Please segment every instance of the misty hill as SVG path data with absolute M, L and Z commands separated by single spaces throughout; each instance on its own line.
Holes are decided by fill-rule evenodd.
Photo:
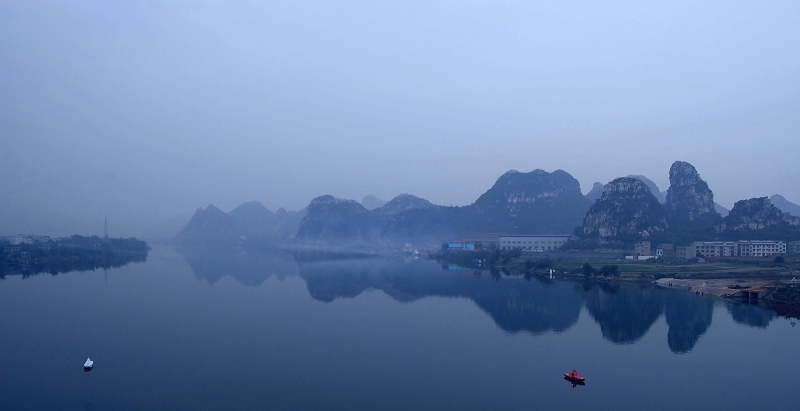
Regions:
M 782 211 L 772 204 L 767 197 L 760 197 L 737 201 L 728 215 L 713 227 L 722 238 L 731 239 L 762 239 L 785 240 L 789 241 L 800 239 L 800 219 Z
M 479 232 L 501 232 L 511 234 L 542 234 L 569 233 L 578 225 L 589 208 L 590 202 L 581 194 L 579 182 L 568 173 L 562 170 L 557 170 L 551 173 L 538 169 L 527 173 L 512 170 L 501 176 L 493 186 L 476 200 L 469 210 L 474 217 L 467 224 L 468 231 Z
M 284 240 L 294 235 L 305 211 L 289 212 L 281 208 L 275 214 L 265 208 L 260 202 L 253 201 L 241 205 L 229 213 L 225 213 L 213 205 L 209 205 L 206 209 L 198 208 L 189 222 L 178 234 L 175 238 L 178 243 L 193 244 L 229 244 L 246 241 L 266 241 L 270 242 Z
M 380 207 L 373 210 L 381 214 L 394 215 L 406 211 L 420 209 L 427 209 L 437 207 L 427 200 L 408 194 L 401 194 Z
M 603 184 L 599 182 L 594 182 L 592 188 L 585 196 L 591 203 L 593 203 L 601 197 L 603 190 L 604 184 Z
M 179 242 L 186 243 L 229 243 L 234 241 L 239 237 L 233 221 L 227 214 L 211 204 L 209 204 L 206 209 L 198 208 L 189 222 L 178 234 L 175 239 Z
M 545 234 L 568 233 L 578 226 L 589 207 L 590 203 L 581 193 L 579 183 L 567 172 L 560 170 L 549 173 L 539 169 L 524 173 L 512 170 L 502 175 L 494 185 L 469 206 L 459 207 L 445 207 L 435 205 L 426 200 L 407 194 L 399 195 L 381 207 L 371 211 L 354 201 L 337 199 L 331 196 L 319 197 L 312 202 L 297 234 L 298 241 L 317 242 L 371 243 L 379 239 L 390 241 L 410 241 L 439 242 L 454 239 L 462 232 L 499 232 L 513 234 Z
M 775 194 L 769 198 L 770 202 L 783 212 L 790 214 L 796 217 L 800 217 L 800 205 L 798 205 L 789 201 L 782 196 L 777 194 Z
M 509 234 L 554 234 L 571 232 L 582 220 L 591 203 L 581 192 L 579 183 L 568 173 L 562 170 L 557 170 L 551 173 L 538 169 L 530 172 L 520 172 L 512 170 L 502 175 L 491 188 L 470 205 L 462 207 L 437 207 L 413 210 L 395 215 L 389 222 L 384 230 L 384 237 L 424 241 L 443 241 L 455 238 L 462 232 L 499 232 Z
M 306 216 L 301 220 L 296 237 L 299 242 L 341 242 L 356 243 L 373 241 L 379 237 L 382 226 L 386 218 L 381 214 L 367 209 L 359 203 L 353 200 L 340 199 L 329 195 L 325 195 L 313 199 L 308 207 Z
M 388 202 L 378 198 L 372 195 L 367 195 L 362 199 L 361 203 L 365 208 L 369 210 L 373 210 L 382 206 Z
M 717 222 L 721 217 L 716 211 L 712 192 L 705 181 L 701 178 L 694 166 L 686 162 L 676 161 L 672 165 L 669 171 L 670 186 L 667 192 L 665 206 L 669 223 L 674 226 L 706 226 Z
M 723 217 L 727 216 L 730 210 L 729 210 L 723 206 L 715 202 L 714 204 L 715 210 L 715 211 Z
M 653 181 L 642 175 L 629 175 L 626 177 L 638 179 L 645 183 L 651 191 L 659 203 L 664 204 L 665 200 L 664 195 L 667 192 L 661 192 L 657 185 Z M 588 199 L 593 203 L 601 197 L 605 185 L 599 182 L 594 182 L 592 189 L 584 196 Z
M 620 177 L 605 185 L 600 199 L 590 208 L 585 217 L 581 228 L 577 229 L 573 241 L 579 245 L 590 246 L 601 246 L 630 244 L 642 238 L 647 238 L 652 234 L 666 231 L 668 227 L 664 208 L 653 194 L 651 188 L 638 178 L 626 177 Z
M 630 175 L 627 177 L 638 179 L 645 183 L 651 191 L 651 192 L 660 204 L 664 204 L 666 201 L 664 196 L 658 187 L 653 181 L 642 175 Z
M 240 233 L 254 234 L 258 234 L 264 231 L 266 227 L 270 226 L 274 218 L 274 214 L 265 207 L 259 201 L 250 201 L 242 204 L 227 214 L 230 219 L 236 231 Z
M 373 210 L 369 210 L 354 200 L 341 199 L 328 195 L 315 198 L 308 207 L 308 212 L 299 225 L 296 238 L 298 242 L 306 243 L 367 244 L 372 244 L 381 238 L 383 230 L 388 221 L 395 215 L 411 211 L 436 208 L 437 206 L 424 199 L 408 194 L 401 194 L 383 205 Z

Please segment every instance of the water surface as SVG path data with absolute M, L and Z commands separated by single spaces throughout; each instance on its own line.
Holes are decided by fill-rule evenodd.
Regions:
M 115 269 L 28 277 L 10 276 L 0 282 L 0 403 L 3 409 L 94 410 L 179 409 L 399 410 L 574 409 L 612 410 L 733 409 L 795 409 L 794 386 L 800 375 L 800 330 L 785 318 L 755 306 L 737 305 L 670 289 L 604 286 L 544 278 L 518 278 L 456 269 L 421 260 L 352 260 L 297 262 L 289 254 L 230 251 L 183 252 L 155 246 L 146 262 Z M 587 377 L 586 386 L 573 387 L 560 376 L 574 368 Z M 95 370 L 85 374 L 81 367 L 88 355 L 95 361 Z

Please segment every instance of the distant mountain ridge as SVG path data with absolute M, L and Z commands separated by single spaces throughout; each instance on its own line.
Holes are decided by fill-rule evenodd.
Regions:
M 603 190 L 604 184 L 603 184 L 599 182 L 594 182 L 592 188 L 585 196 L 589 201 L 593 203 L 601 197 Z
M 588 211 L 581 228 L 577 229 L 571 241 L 584 247 L 588 246 L 599 247 L 630 244 L 639 239 L 647 239 L 651 234 L 666 231 L 668 227 L 664 208 L 654 195 L 651 188 L 639 178 L 627 177 L 620 177 L 605 185 L 602 195 Z
M 177 242 L 204 244 L 235 244 L 249 241 L 294 242 L 298 245 L 347 247 L 353 245 L 373 249 L 400 243 L 435 244 L 456 239 L 463 233 L 541 234 L 573 234 L 571 247 L 628 247 L 640 239 L 678 244 L 719 239 L 731 239 L 747 236 L 751 239 L 779 238 L 800 239 L 796 218 L 780 210 L 800 208 L 779 195 L 773 195 L 776 205 L 766 198 L 742 200 L 724 218 L 718 210 L 727 211 L 714 201 L 713 193 L 694 166 L 686 162 L 676 160 L 669 169 L 670 185 L 662 202 L 662 193 L 653 181 L 639 174 L 618 178 L 605 185 L 598 183 L 584 196 L 576 179 L 562 169 L 549 172 L 539 169 L 526 172 L 511 170 L 500 176 L 493 185 L 469 206 L 445 207 L 409 194 L 401 194 L 386 203 L 369 195 L 360 203 L 327 195 L 314 198 L 306 209 L 294 213 L 281 209 L 273 213 L 257 202 L 244 203 L 227 214 L 210 204 L 205 210 L 200 208 L 176 237 Z
M 362 199 L 361 203 L 366 209 L 371 210 L 381 207 L 387 203 L 387 201 L 378 198 L 372 195 L 367 195 Z
M 305 210 L 293 212 L 288 212 L 282 208 L 273 213 L 257 201 L 244 203 L 229 213 L 225 213 L 218 208 L 210 204 L 204 209 L 198 208 L 191 219 L 175 238 L 178 243 L 189 244 L 229 244 L 245 241 L 265 241 L 269 242 L 286 241 L 295 234 Z
M 715 231 L 725 238 L 746 236 L 750 239 L 800 240 L 800 218 L 791 215 L 780 210 L 766 197 L 761 197 L 737 201 L 728 216 L 714 226 Z
M 791 202 L 779 194 L 775 194 L 769 198 L 770 202 L 783 212 L 790 214 L 796 217 L 800 217 L 800 205 Z
M 551 173 L 538 169 L 525 173 L 511 170 L 500 177 L 491 188 L 470 205 L 461 207 L 448 207 L 438 206 L 418 197 L 405 194 L 396 197 L 382 206 L 371 211 L 363 207 L 356 207 L 357 202 L 345 200 L 336 201 L 319 198 L 313 201 L 297 235 L 298 241 L 367 243 L 383 240 L 391 242 L 396 241 L 442 242 L 456 238 L 462 232 L 502 232 L 512 234 L 556 234 L 569 233 L 579 224 L 590 204 L 581 193 L 579 184 L 568 172 L 557 170 Z M 344 230 L 346 225 L 352 225 L 356 229 Z
M 457 238 L 460 233 L 469 232 L 500 232 L 508 234 L 562 234 L 569 233 L 579 224 L 589 207 L 591 202 L 581 194 L 579 183 L 568 173 L 562 170 L 557 170 L 551 173 L 538 169 L 529 172 L 520 172 L 512 170 L 503 174 L 494 185 L 470 205 L 461 207 L 438 207 L 411 211 L 397 214 L 386 224 L 383 237 L 431 242 Z

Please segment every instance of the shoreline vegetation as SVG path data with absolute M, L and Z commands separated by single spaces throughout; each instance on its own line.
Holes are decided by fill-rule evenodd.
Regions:
M 142 262 L 146 261 L 150 248 L 145 241 L 134 238 L 103 238 L 96 236 L 89 237 L 77 235 L 56 240 L 37 241 L 32 243 L 12 244 L 8 241 L 0 242 L 0 280 L 10 275 L 20 275 L 24 278 L 41 273 L 47 273 L 54 275 L 75 271 L 89 271 L 101 268 L 105 269 L 121 267 L 132 262 Z
M 709 258 L 704 262 L 694 262 L 682 260 L 653 260 L 635 261 L 625 260 L 624 256 L 615 254 L 554 252 L 540 255 L 522 254 L 519 250 L 503 251 L 456 251 L 440 250 L 430 254 L 430 258 L 445 264 L 453 264 L 466 269 L 487 270 L 493 273 L 524 277 L 528 279 L 537 276 L 612 283 L 651 284 L 674 288 L 735 301 L 758 304 L 790 316 L 800 316 L 800 286 L 796 283 L 800 278 L 800 256 L 719 258 Z

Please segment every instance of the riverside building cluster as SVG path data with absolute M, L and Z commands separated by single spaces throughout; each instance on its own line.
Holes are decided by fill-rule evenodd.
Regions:
M 708 241 L 694 242 L 687 246 L 681 246 L 675 247 L 671 244 L 660 244 L 653 251 L 650 241 L 640 241 L 635 244 L 635 258 L 642 260 L 654 258 L 664 258 L 673 256 L 685 259 L 711 257 L 766 257 L 778 255 L 800 253 L 800 241 L 760 240 L 741 240 L 739 241 Z

